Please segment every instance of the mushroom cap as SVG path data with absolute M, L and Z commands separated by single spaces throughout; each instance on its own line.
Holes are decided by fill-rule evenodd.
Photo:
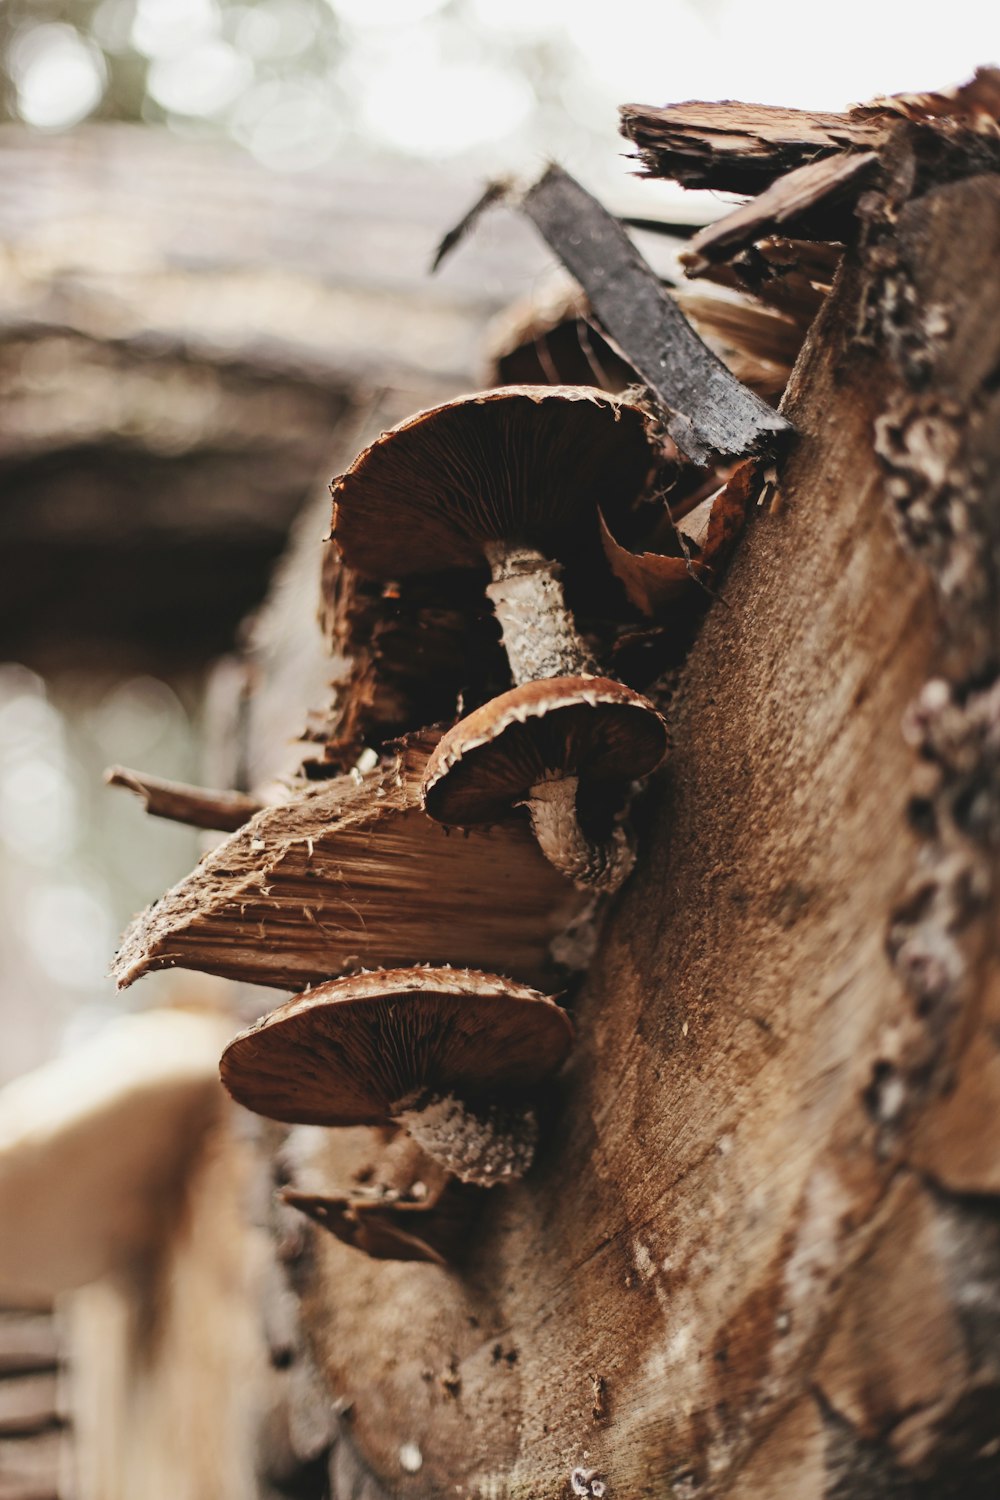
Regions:
M 411 574 L 482 565 L 485 543 L 503 541 L 536 547 L 547 556 L 560 556 L 562 542 L 577 543 L 580 524 L 600 508 L 607 514 L 632 501 L 643 487 L 652 459 L 646 414 L 636 405 L 593 388 L 580 386 L 511 386 L 456 399 L 415 415 L 376 439 L 332 485 L 334 504 L 333 536 L 348 566 L 377 578 L 399 578 Z
M 614 680 L 595 677 L 561 677 L 528 683 L 502 694 L 463 719 L 440 740 L 428 762 L 423 783 L 424 806 L 429 816 L 442 823 L 464 826 L 498 820 L 537 783 L 563 775 L 590 781 L 626 783 L 649 773 L 660 763 L 667 749 L 666 726 L 660 714 L 646 698 Z
M 258 1114 L 289 1123 L 327 1125 L 377 1124 L 392 1117 L 402 1102 L 425 1090 L 474 1098 L 486 1093 L 517 1092 L 535 1084 L 562 1065 L 572 1043 L 573 1029 L 567 1014 L 552 1000 L 529 987 L 501 977 L 470 970 L 415 968 L 364 973 L 330 981 L 286 1003 L 234 1038 L 222 1055 L 222 1082 L 237 1101 Z

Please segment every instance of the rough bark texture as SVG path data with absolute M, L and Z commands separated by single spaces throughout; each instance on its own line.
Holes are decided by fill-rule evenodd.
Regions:
M 151 970 L 179 965 L 251 983 L 299 989 L 357 968 L 392 968 L 419 963 L 452 964 L 516 975 L 544 986 L 564 976 L 550 950 L 584 903 L 539 852 L 523 817 L 516 814 L 489 828 L 454 833 L 424 816 L 420 784 L 435 734 L 411 740 L 400 757 L 366 776 L 341 776 L 258 815 L 208 854 L 194 871 L 139 917 L 126 934 L 112 971 L 123 986 Z
M 864 260 L 852 259 L 807 345 L 785 405 L 802 438 L 781 472 L 779 499 L 752 530 L 688 664 L 674 714 L 675 753 L 643 804 L 639 867 L 615 906 L 575 1012 L 580 1035 L 537 1166 L 522 1184 L 487 1197 L 462 1276 L 428 1265 L 376 1263 L 316 1232 L 297 1262 L 304 1326 L 331 1393 L 349 1405 L 350 1441 L 337 1442 L 329 1471 L 335 1497 L 360 1493 L 359 1449 L 393 1495 L 568 1496 L 574 1470 L 593 1472 L 616 1497 L 929 1497 L 993 1494 L 1000 1480 L 995 1414 L 1000 1384 L 1000 1211 L 996 1207 L 997 985 L 992 916 L 996 834 L 997 488 L 1000 341 L 994 269 L 1000 254 L 1000 193 L 995 179 L 970 179 L 902 209 L 872 214 Z M 342 1180 L 349 1133 L 332 1131 L 313 1151 L 312 1172 Z
M 853 205 L 864 182 L 872 176 L 878 156 L 872 151 L 819 158 L 780 178 L 756 197 L 718 223 L 706 227 L 693 238 L 685 261 L 690 275 L 714 261 L 729 258 L 736 251 L 770 234 L 797 232 L 808 237 L 808 230 L 818 239 L 838 240 L 853 230 Z
M 778 179 L 838 153 L 878 150 L 886 145 L 901 119 L 927 128 L 927 141 L 936 143 L 935 154 L 946 160 L 953 145 L 959 147 L 953 161 L 976 159 L 995 170 L 997 159 L 996 121 L 1000 116 L 1000 69 L 986 65 L 965 83 L 941 91 L 880 97 L 841 113 L 817 112 L 732 101 L 679 103 L 660 108 L 628 103 L 621 108 L 621 132 L 638 146 L 641 165 L 651 175 L 671 178 L 689 187 L 710 187 L 756 195 Z
M 879 142 L 884 132 L 880 122 L 871 122 L 839 113 L 810 112 L 784 107 L 722 101 L 681 103 L 660 108 L 637 104 L 622 106 L 622 132 L 638 146 L 640 163 L 649 175 L 671 178 L 690 188 L 711 188 L 757 194 L 778 178 L 819 159 L 846 150 L 867 150 Z

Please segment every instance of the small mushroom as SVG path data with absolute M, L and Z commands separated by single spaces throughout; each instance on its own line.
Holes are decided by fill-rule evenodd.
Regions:
M 334 509 L 333 536 L 347 565 L 373 577 L 387 579 L 488 563 L 492 578 L 487 590 L 500 625 L 514 684 L 596 670 L 564 599 L 558 556 L 579 547 L 582 530 L 595 527 L 598 506 L 607 514 L 631 504 L 642 490 L 653 460 L 646 415 L 638 405 L 590 387 L 512 386 L 461 398 L 419 414 L 379 437 L 332 486 Z
M 442 738 L 429 759 L 424 780 L 425 809 L 434 820 L 461 827 L 497 821 L 514 805 L 526 805 L 539 846 L 551 863 L 578 886 L 603 891 L 617 890 L 632 868 L 635 856 L 623 828 L 616 824 L 604 838 L 589 837 L 577 815 L 580 788 L 600 783 L 622 787 L 653 770 L 667 750 L 666 725 L 648 700 L 618 682 L 598 677 L 563 677 L 530 683 L 503 694 L 467 716 Z
M 568 1015 L 550 998 L 511 980 L 471 970 L 412 968 L 364 973 L 330 981 L 286 1003 L 237 1036 L 224 1051 L 221 1064 L 222 1082 L 238 1102 L 261 1115 L 288 1123 L 338 1126 L 398 1122 L 435 1159 L 460 1180 L 486 1186 L 523 1175 L 533 1159 L 538 1124 L 522 1096 L 564 1062 L 574 1036 Z

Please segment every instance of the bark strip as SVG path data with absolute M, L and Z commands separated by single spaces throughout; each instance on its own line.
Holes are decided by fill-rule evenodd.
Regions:
M 688 188 L 709 188 L 756 195 L 776 179 L 817 159 L 847 150 L 871 150 L 885 135 L 884 120 L 856 118 L 853 113 L 817 112 L 732 101 L 688 102 L 659 107 L 628 103 L 621 108 L 621 133 L 638 146 L 641 166 L 648 175 L 676 180 Z
M 871 176 L 878 159 L 874 151 L 821 158 L 782 177 L 752 201 L 695 235 L 685 261 L 688 275 L 698 276 L 709 264 L 726 259 L 768 234 L 789 232 L 834 241 L 848 238 L 856 227 L 853 206 L 859 192 Z
M 525 194 L 521 205 L 556 254 L 585 290 L 596 319 L 666 410 L 666 431 L 692 461 L 707 462 L 715 455 L 740 456 L 770 448 L 777 438 L 791 433 L 791 424 L 738 382 L 704 344 L 629 239 L 620 223 L 565 171 L 555 165 Z

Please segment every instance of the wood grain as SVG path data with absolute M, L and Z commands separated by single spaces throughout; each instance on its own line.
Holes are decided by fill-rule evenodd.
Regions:
M 689 661 L 674 717 L 675 753 L 640 809 L 641 863 L 610 917 L 576 1011 L 580 1043 L 552 1102 L 556 1112 L 539 1166 L 523 1184 L 488 1198 L 463 1278 L 431 1266 L 375 1264 L 324 1236 L 304 1287 L 304 1322 L 331 1390 L 350 1402 L 353 1438 L 395 1495 L 567 1496 L 573 1468 L 595 1469 L 615 1496 L 851 1495 L 867 1473 L 874 1493 L 938 1494 L 946 1473 L 985 1484 L 997 1459 L 981 1455 L 998 1369 L 992 1322 L 970 1333 L 972 1281 L 998 1274 L 993 1219 L 924 1180 L 909 1159 L 915 1133 L 966 1075 L 899 1074 L 903 1126 L 886 1134 L 891 1098 L 878 1086 L 899 1039 L 927 1024 L 885 942 L 892 910 L 930 848 L 906 819 L 916 760 L 900 726 L 923 683 L 962 647 L 945 647 L 945 616 L 921 561 L 902 552 L 885 504 L 872 423 L 907 383 L 891 349 L 857 346 L 853 334 L 878 276 L 853 265 L 814 329 L 785 404 L 802 438 L 781 472 L 779 500 L 753 528 Z M 982 199 L 965 183 L 945 207 L 931 199 L 910 211 L 907 245 L 936 268 L 934 292 L 951 310 L 939 379 L 967 369 L 975 315 L 992 294 L 942 275 L 942 238 L 963 222 L 984 223 Z M 995 1055 L 996 1039 L 978 1028 L 984 913 L 972 921 L 967 999 L 934 1044 L 973 1065 L 972 1039 Z M 325 1148 L 333 1175 L 340 1146 L 333 1131 Z M 439 1378 L 453 1368 L 460 1383 L 457 1396 Z M 984 232 L 984 266 L 1000 244 Z M 602 1416 L 594 1418 L 594 1380 L 600 1380 Z M 406 1469 L 416 1444 L 422 1467 Z

